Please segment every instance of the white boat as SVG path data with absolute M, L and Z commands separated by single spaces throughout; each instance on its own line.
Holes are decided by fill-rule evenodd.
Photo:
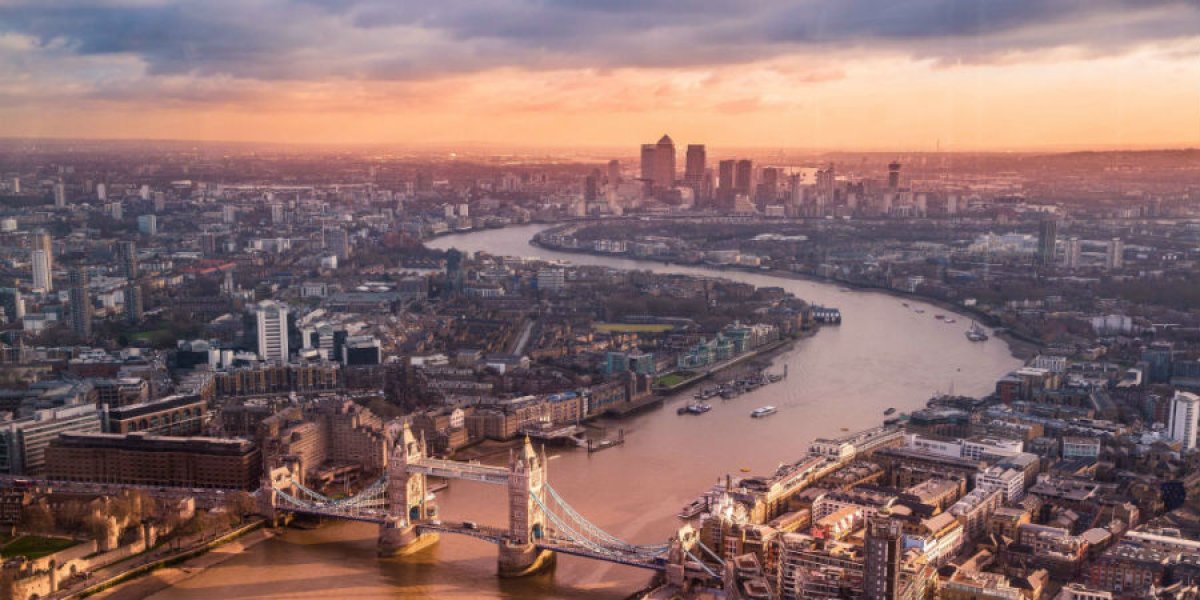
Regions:
M 750 414 L 754 418 L 760 418 L 768 416 L 776 413 L 777 411 L 776 407 L 772 406 L 766 406 L 757 408 Z
M 988 340 L 988 336 L 984 330 L 976 323 L 972 322 L 971 326 L 966 333 L 966 337 L 973 342 L 983 342 Z

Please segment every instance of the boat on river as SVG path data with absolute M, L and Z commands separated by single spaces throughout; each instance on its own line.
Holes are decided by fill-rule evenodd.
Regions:
M 966 337 L 973 342 L 982 342 L 986 341 L 990 338 L 983 329 L 976 323 L 972 322 L 971 326 L 966 333 Z
M 704 512 L 708 507 L 708 500 L 706 496 L 701 496 L 690 503 L 681 509 L 677 516 L 682 519 L 686 520 L 694 518 Z
M 697 415 L 705 413 L 712 409 L 711 405 L 700 402 L 692 402 L 686 406 L 681 407 L 677 410 L 677 414 L 695 414 Z
M 763 407 L 757 408 L 751 413 L 751 417 L 756 418 L 761 418 L 769 416 L 776 413 L 777 411 L 776 407 L 772 406 L 765 406 Z

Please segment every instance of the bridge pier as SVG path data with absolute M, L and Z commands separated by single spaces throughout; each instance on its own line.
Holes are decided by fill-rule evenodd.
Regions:
M 554 552 L 538 548 L 532 543 L 521 544 L 510 540 L 504 540 L 498 547 L 499 551 L 498 560 L 498 575 L 503 578 L 511 578 L 522 577 L 539 573 L 553 566 L 556 560 Z
M 400 518 L 393 517 L 379 525 L 378 554 L 381 557 L 407 556 L 429 547 L 438 541 L 438 535 L 433 532 L 422 532 L 414 525 Z

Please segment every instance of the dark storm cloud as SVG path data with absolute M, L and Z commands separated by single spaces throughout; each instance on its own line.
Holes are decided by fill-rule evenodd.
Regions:
M 1200 30 L 1200 0 L 668 0 L 349 0 L 198 0 L 28 1 L 0 0 L 0 32 L 31 36 L 46 47 L 58 47 L 79 55 L 134 55 L 144 60 L 153 74 L 219 74 L 266 80 L 341 77 L 364 79 L 403 79 L 466 72 L 504 66 L 540 69 L 564 67 L 683 66 L 744 62 L 788 53 L 844 47 L 897 51 L 946 61 L 990 59 L 1012 53 L 1069 45 L 1094 53 L 1114 52 L 1136 44 L 1197 35 Z

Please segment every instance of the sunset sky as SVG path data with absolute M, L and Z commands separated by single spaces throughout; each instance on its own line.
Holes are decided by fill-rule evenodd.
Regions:
M 479 142 L 506 145 L 631 145 L 669 132 L 677 141 L 712 145 L 833 149 L 932 149 L 939 141 L 943 150 L 1200 146 L 1200 0 L 346 0 L 0 0 L 0 136 L 235 140 L 242 141 L 425 144 Z

